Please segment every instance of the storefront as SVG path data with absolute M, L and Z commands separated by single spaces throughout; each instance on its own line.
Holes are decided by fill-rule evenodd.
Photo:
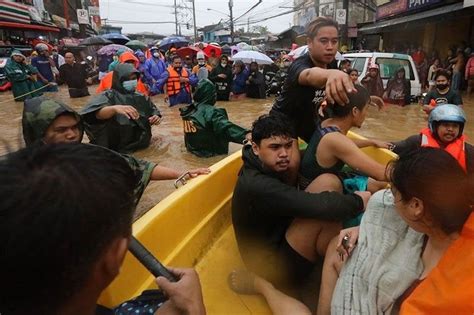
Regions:
M 381 36 L 380 49 L 388 51 L 404 52 L 408 48 L 422 47 L 427 52 L 437 51 L 441 58 L 445 58 L 449 48 L 457 46 L 469 46 L 473 44 L 472 42 L 474 21 L 474 7 L 464 6 L 463 1 L 453 2 L 446 4 L 447 1 L 431 0 L 418 1 L 414 0 L 402 0 L 400 1 L 391 1 L 378 9 L 377 15 L 378 21 L 369 25 L 364 26 L 359 29 L 359 33 L 366 37 Z

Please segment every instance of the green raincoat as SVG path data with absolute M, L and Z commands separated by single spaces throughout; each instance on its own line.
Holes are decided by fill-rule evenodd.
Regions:
M 123 153 L 131 152 L 148 147 L 150 143 L 151 135 L 151 127 L 148 118 L 154 115 L 162 116 L 154 104 L 148 97 L 136 92 L 128 92 L 123 88 L 122 83 L 128 79 L 132 73 L 140 74 L 131 64 L 119 64 L 113 73 L 112 88 L 98 95 L 90 101 L 88 105 L 81 111 L 85 124 L 85 130 L 92 144 L 98 145 Z M 140 115 L 139 120 L 132 120 L 123 115 L 117 115 L 107 120 L 100 120 L 96 118 L 96 113 L 104 107 L 113 105 L 129 105 L 134 107 Z
M 241 127 L 229 121 L 226 110 L 222 108 L 217 108 L 213 106 L 216 101 L 216 89 L 213 83 L 207 79 L 200 81 L 194 94 L 194 103 L 190 105 L 180 109 L 184 130 L 185 145 L 188 151 L 200 157 L 209 157 L 222 154 L 228 154 L 228 142 L 242 143 L 248 131 Z
M 80 115 L 64 103 L 43 97 L 36 97 L 25 101 L 22 122 L 24 140 L 27 146 L 38 145 L 43 144 L 43 139 L 46 131 L 50 124 L 59 116 L 65 114 L 69 114 L 74 116 L 79 120 L 81 133 L 83 129 L 82 122 Z M 126 159 L 131 168 L 135 171 L 140 178 L 135 189 L 137 203 L 150 180 L 153 170 L 158 164 L 142 160 L 139 160 L 131 156 L 123 154 L 118 154 Z
M 41 95 L 42 94 L 41 90 L 37 92 L 18 98 L 16 97 L 21 96 L 42 87 L 42 84 L 36 81 L 31 80 L 27 77 L 37 73 L 39 71 L 34 67 L 28 64 L 16 62 L 13 58 L 14 55 L 18 55 L 24 57 L 19 51 L 16 50 L 12 52 L 11 59 L 7 63 L 5 67 L 5 72 L 7 79 L 11 82 L 12 86 L 12 91 L 16 101 L 22 101 L 26 99 Z

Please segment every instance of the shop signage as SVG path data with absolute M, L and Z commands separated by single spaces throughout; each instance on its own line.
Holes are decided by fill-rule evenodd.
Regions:
M 88 9 L 89 15 L 92 16 L 100 16 L 100 11 L 99 7 L 91 6 L 89 6 Z
M 345 25 L 346 23 L 346 10 L 344 9 L 336 9 L 336 20 L 338 24 Z
M 434 4 L 441 2 L 441 0 L 408 0 L 408 10 L 416 10 L 420 8 L 427 7 Z
M 408 6 L 408 1 L 411 1 L 409 0 L 392 0 L 390 1 L 384 1 L 384 4 L 377 7 L 377 11 L 376 16 L 377 19 L 381 19 L 395 15 L 399 14 L 406 11 Z
M 88 11 L 85 9 L 77 9 L 77 14 L 78 24 L 89 24 L 89 18 Z

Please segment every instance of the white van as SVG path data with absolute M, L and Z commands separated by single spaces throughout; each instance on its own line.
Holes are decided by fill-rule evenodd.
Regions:
M 414 61 L 413 61 L 411 56 L 404 54 L 393 53 L 365 52 L 363 53 L 351 53 L 343 54 L 343 59 L 349 59 L 351 62 L 351 68 L 357 69 L 359 73 L 359 81 L 364 78 L 368 71 L 368 67 L 371 62 L 375 62 L 380 67 L 380 74 L 384 84 L 384 88 L 386 88 L 388 80 L 394 77 L 397 70 L 403 67 L 405 70 L 406 76 L 411 82 L 411 92 L 412 100 L 415 100 L 421 96 L 421 85 Z

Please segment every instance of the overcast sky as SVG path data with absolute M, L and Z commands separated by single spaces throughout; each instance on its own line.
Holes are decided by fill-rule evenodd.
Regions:
M 169 21 L 174 22 L 174 11 L 173 6 L 174 0 L 101 0 L 100 4 L 101 18 L 118 21 L 142 21 L 151 22 L 160 21 L 165 22 Z M 218 23 L 222 18 L 223 22 L 228 21 L 229 8 L 227 0 L 195 0 L 197 27 L 202 27 L 206 25 Z M 287 11 L 291 10 L 293 1 L 289 0 L 262 0 L 262 3 L 249 13 L 236 21 L 235 30 L 244 26 L 238 24 L 245 24 L 245 30 L 247 30 L 247 20 L 255 21 Z M 128 24 L 117 22 L 111 24 L 123 27 L 123 33 L 130 33 L 148 31 L 160 34 L 167 35 L 175 33 L 175 24 Z M 250 25 L 260 25 L 267 26 L 269 30 L 274 33 L 278 33 L 290 27 L 293 23 L 293 13 Z M 254 5 L 258 3 L 258 0 L 233 0 L 233 13 L 234 19 L 237 18 Z M 181 8 L 178 11 L 182 23 L 190 22 L 191 30 L 187 30 L 185 25 L 181 26 L 182 35 L 193 35 L 192 22 L 192 11 Z M 193 4 L 187 0 L 177 0 L 178 5 L 185 5 L 191 8 Z M 211 10 L 207 10 L 208 7 L 223 13 L 219 13 Z M 281 6 L 286 8 L 279 8 Z

